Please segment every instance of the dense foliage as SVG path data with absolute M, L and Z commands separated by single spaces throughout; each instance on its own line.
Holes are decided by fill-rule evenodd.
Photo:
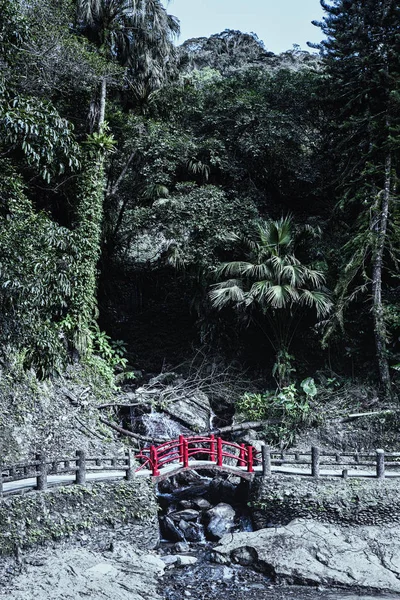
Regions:
M 318 373 L 371 378 L 390 397 L 399 357 L 399 212 L 397 200 L 399 159 L 400 10 L 394 0 L 320 0 L 325 12 L 319 56 L 296 48 L 275 57 L 255 35 L 228 30 L 207 38 L 191 39 L 176 48 L 172 42 L 180 27 L 159 0 L 33 0 L 0 0 L 0 288 L 2 361 L 14 351 L 43 378 L 63 369 L 67 362 L 100 350 L 113 366 L 124 363 L 111 341 L 122 337 L 134 366 L 155 370 L 188 358 L 201 343 L 206 351 L 262 373 L 266 386 L 284 389 Z

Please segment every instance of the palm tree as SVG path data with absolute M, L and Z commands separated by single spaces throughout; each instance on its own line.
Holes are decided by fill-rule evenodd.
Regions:
M 258 223 L 252 238 L 243 238 L 235 235 L 229 236 L 232 241 L 244 243 L 247 260 L 234 261 L 222 264 L 216 272 L 218 278 L 229 278 L 213 285 L 209 295 L 213 306 L 219 310 L 231 305 L 248 315 L 250 307 L 258 307 L 267 319 L 270 332 L 266 334 L 276 353 L 276 360 L 273 371 L 279 387 L 289 384 L 291 368 L 290 346 L 302 315 L 305 309 L 315 309 L 318 317 L 327 315 L 333 305 L 324 286 L 325 280 L 322 273 L 300 262 L 294 253 L 296 239 L 292 217 L 288 216 L 277 221 L 269 220 Z
M 114 144 L 112 136 L 107 135 L 105 124 L 105 113 L 107 89 L 107 66 L 101 80 L 100 102 L 97 120 L 98 133 L 92 133 L 87 140 L 87 155 L 78 186 L 76 197 L 77 202 L 75 235 L 77 251 L 80 257 L 79 272 L 76 277 L 77 281 L 70 307 L 71 313 L 76 322 L 75 347 L 82 352 L 90 345 L 90 325 L 93 321 L 96 305 L 97 283 L 97 264 L 100 257 L 105 189 L 105 156 Z M 142 57 L 149 65 L 153 64 L 149 57 L 158 56 L 160 61 L 164 59 L 168 51 L 172 46 L 172 36 L 180 30 L 176 18 L 168 16 L 159 0 L 76 0 L 76 27 L 84 35 L 99 49 L 99 54 L 108 62 L 117 62 L 129 71 L 137 58 L 140 49 Z M 127 163 L 131 162 L 132 156 Z
M 101 55 L 108 60 L 115 61 L 126 68 L 126 81 L 135 96 L 145 99 L 164 82 L 167 76 L 171 59 L 175 52 L 173 40 L 179 33 L 179 21 L 167 13 L 160 0 L 77 0 L 77 25 L 80 32 L 99 48 Z M 107 76 L 103 75 L 101 82 L 100 105 L 98 124 L 99 131 L 103 128 L 106 97 Z

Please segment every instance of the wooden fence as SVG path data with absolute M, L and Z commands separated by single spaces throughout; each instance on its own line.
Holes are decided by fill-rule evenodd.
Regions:
M 35 489 L 42 491 L 47 489 L 48 485 L 48 476 L 65 474 L 74 475 L 73 483 L 85 486 L 87 473 L 91 473 L 111 471 L 125 471 L 125 480 L 133 480 L 136 465 L 131 451 L 129 450 L 122 456 L 94 456 L 89 457 L 84 450 L 78 450 L 74 457 L 65 457 L 49 459 L 43 454 L 37 454 L 34 460 L 27 462 L 23 462 L 10 466 L 0 464 L 0 496 L 3 495 L 3 483 L 20 481 L 33 478 L 36 478 L 36 484 Z M 60 485 L 65 484 L 62 481 Z
M 304 470 L 304 475 L 310 475 L 315 478 L 325 475 L 330 476 L 339 476 L 346 479 L 349 475 L 349 471 L 352 471 L 352 476 L 361 477 L 369 477 L 374 476 L 381 479 L 388 475 L 392 477 L 396 476 L 400 477 L 400 452 L 386 452 L 382 449 L 378 449 L 374 452 L 326 452 L 315 446 L 312 447 L 310 452 L 297 450 L 281 451 L 274 450 L 264 445 L 262 451 L 263 475 L 267 477 L 272 474 L 272 466 L 289 467 L 297 467 Z M 353 471 L 357 471 L 356 476 Z
M 260 467 L 255 466 L 255 473 L 267 478 L 271 476 L 275 471 L 274 467 L 280 467 L 282 472 L 291 475 L 312 477 L 333 476 L 345 478 L 350 477 L 374 477 L 381 479 L 388 477 L 400 477 L 400 452 L 389 452 L 379 449 L 374 452 L 330 452 L 322 451 L 317 447 L 312 447 L 310 451 L 291 450 L 283 451 L 272 449 L 267 446 L 263 446 L 261 452 L 253 452 Z M 129 450 L 123 455 L 110 457 L 106 456 L 88 456 L 84 450 L 78 450 L 73 457 L 65 457 L 49 459 L 44 454 L 37 454 L 34 460 L 27 462 L 23 462 L 10 466 L 0 464 L 0 496 L 2 496 L 4 483 L 21 481 L 32 478 L 36 480 L 35 490 L 46 490 L 48 486 L 48 476 L 67 474 L 74 476 L 67 482 L 60 482 L 59 486 L 69 482 L 85 486 L 88 473 L 115 471 L 121 471 L 125 472 L 124 478 L 130 482 L 135 476 L 135 472 L 141 468 L 136 461 L 133 453 Z M 237 459 L 240 464 L 240 454 Z

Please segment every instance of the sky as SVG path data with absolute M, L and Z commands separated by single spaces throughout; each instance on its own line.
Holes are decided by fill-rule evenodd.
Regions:
M 180 43 L 192 37 L 207 37 L 215 33 L 219 33 L 226 29 L 231 29 L 256 33 L 260 39 L 264 41 L 267 50 L 278 53 L 292 48 L 293 44 L 297 44 L 307 50 L 307 41 L 319 42 L 323 37 L 319 29 L 311 24 L 312 20 L 320 21 L 323 13 L 319 0 L 173 0 L 162 0 L 168 11 L 180 19 L 181 29 Z

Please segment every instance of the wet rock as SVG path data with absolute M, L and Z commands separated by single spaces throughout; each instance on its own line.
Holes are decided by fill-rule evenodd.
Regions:
M 182 500 L 178 503 L 178 507 L 183 510 L 193 508 L 193 503 L 189 500 Z
M 179 524 L 179 528 L 182 532 L 186 540 L 190 542 L 199 542 L 204 541 L 205 537 L 204 534 L 204 530 L 203 526 L 199 523 L 189 522 L 181 520 Z
M 220 503 L 205 513 L 206 527 L 206 533 L 209 538 L 213 540 L 218 540 L 233 530 L 235 522 L 235 510 L 228 504 L 224 503 Z
M 212 506 L 210 502 L 204 498 L 201 497 L 193 499 L 192 504 L 194 507 L 201 511 L 205 511 L 211 508 Z
M 160 526 L 162 537 L 166 539 L 175 542 L 185 541 L 185 538 L 181 530 L 175 524 L 172 519 L 167 516 L 160 518 Z
M 236 486 L 230 482 L 224 479 L 215 476 L 211 482 L 209 487 L 209 491 L 210 497 L 212 502 L 216 502 L 220 501 L 228 503 L 234 501 L 236 492 Z
M 174 548 L 178 553 L 183 552 L 188 552 L 190 548 L 188 543 L 185 541 L 183 542 L 177 542 L 174 546 Z
M 185 521 L 196 521 L 198 518 L 200 513 L 196 510 L 192 509 L 187 509 L 180 511 L 176 512 L 172 512 L 168 515 L 173 521 L 178 522 L 182 520 Z
M 372 526 L 358 527 L 345 527 L 298 519 L 283 527 L 264 529 L 255 532 L 237 533 L 223 537 L 213 552 L 214 559 L 221 564 L 237 563 L 254 566 L 279 583 L 367 588 L 381 591 L 400 592 L 400 526 L 376 527 Z

